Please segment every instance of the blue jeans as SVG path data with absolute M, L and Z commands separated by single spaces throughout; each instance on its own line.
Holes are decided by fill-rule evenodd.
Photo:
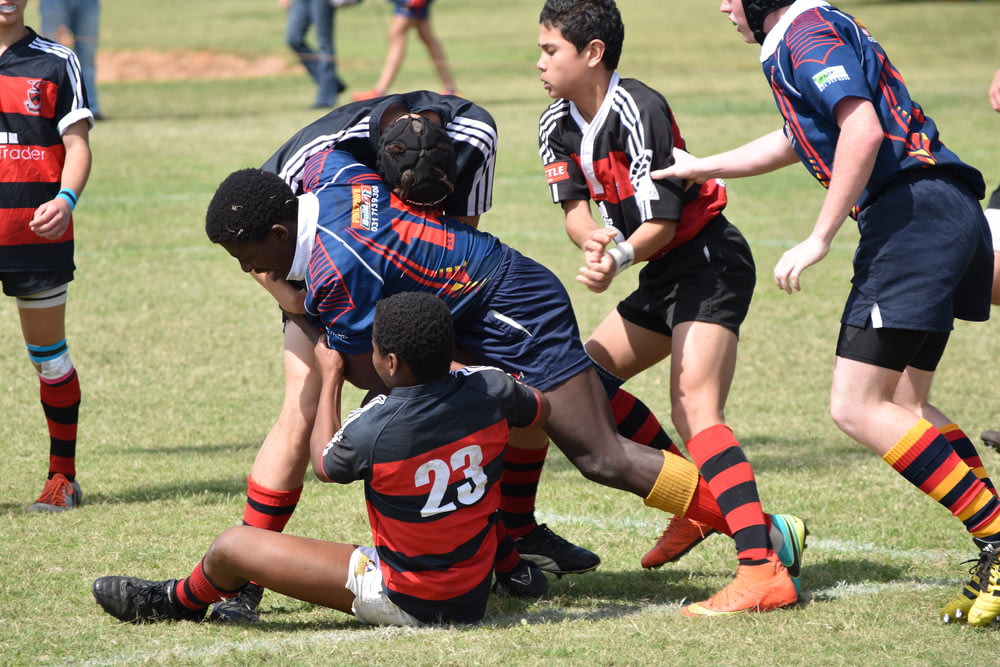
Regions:
M 317 92 L 314 105 L 326 107 L 335 105 L 337 95 L 344 87 L 337 76 L 334 43 L 335 10 L 330 4 L 329 0 L 292 0 L 288 13 L 286 27 L 286 43 L 298 56 L 317 86 Z M 313 26 L 317 47 L 314 51 L 307 43 L 305 37 L 310 25 Z
M 90 110 L 96 115 L 100 110 L 96 80 L 96 56 L 99 38 L 100 8 L 100 0 L 40 0 L 41 25 L 43 36 L 55 40 L 60 27 L 65 26 L 74 36 L 74 50 L 80 63 Z

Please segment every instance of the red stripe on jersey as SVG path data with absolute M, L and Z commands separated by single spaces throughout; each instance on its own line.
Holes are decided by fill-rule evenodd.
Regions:
M 9 114 L 17 114 L 47 118 L 55 118 L 58 86 L 53 82 L 37 78 L 10 76 L 0 77 L 0 113 Z
M 0 182 L 9 183 L 59 183 L 61 179 L 61 171 L 65 156 L 65 147 L 62 143 L 51 146 L 32 146 L 12 144 L 0 144 Z
M 41 237 L 28 228 L 27 222 L 33 218 L 34 209 L 25 209 L 0 209 L 0 246 L 35 245 L 63 243 L 73 238 L 72 225 L 59 239 L 49 239 Z

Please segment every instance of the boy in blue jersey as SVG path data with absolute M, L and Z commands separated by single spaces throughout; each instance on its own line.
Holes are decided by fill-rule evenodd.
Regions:
M 337 430 L 336 402 L 322 401 L 316 421 L 318 436 L 311 451 L 312 467 L 323 482 L 347 483 L 363 480 L 375 548 L 304 538 L 247 526 L 231 528 L 217 538 L 189 577 L 179 580 L 153 581 L 121 576 L 102 577 L 93 583 L 92 594 L 105 611 L 123 621 L 139 623 L 166 620 L 201 620 L 211 603 L 232 597 L 252 579 L 277 592 L 352 614 L 362 622 L 375 625 L 418 625 L 431 622 L 474 623 L 485 614 L 495 555 L 502 528 L 497 517 L 502 460 L 511 426 L 529 426 L 545 419 L 549 405 L 540 393 L 494 368 L 477 367 L 449 373 L 454 341 L 453 321 L 445 303 L 428 293 L 410 292 L 393 295 L 377 303 L 372 329 L 372 365 L 389 391 L 352 413 Z M 316 357 L 323 374 L 336 374 L 344 358 L 323 344 Z
M 941 143 L 935 123 L 911 97 L 903 79 L 869 31 L 850 16 L 820 0 L 722 0 L 721 9 L 748 43 L 760 42 L 762 67 L 784 121 L 784 128 L 735 149 L 700 159 L 675 150 L 676 164 L 655 175 L 696 180 L 753 176 L 801 161 L 827 190 L 809 238 L 784 253 L 773 270 L 776 286 L 789 293 L 800 290 L 802 272 L 825 257 L 835 235 L 848 216 L 856 218 L 861 236 L 854 261 L 854 279 L 841 320 L 831 394 L 831 414 L 836 424 L 847 434 L 882 457 L 894 470 L 961 519 L 979 551 L 979 563 L 960 595 L 941 608 L 943 622 L 966 621 L 975 626 L 990 624 L 1000 611 L 1000 501 L 971 440 L 929 400 L 930 386 L 956 318 L 978 322 L 988 319 L 993 260 L 987 223 L 978 202 L 986 192 L 982 176 Z
M 605 391 L 582 345 L 568 293 L 550 271 L 487 234 L 440 215 L 435 210 L 406 203 L 411 198 L 409 170 L 386 176 L 397 180 L 390 185 L 345 153 L 337 150 L 315 155 L 306 166 L 305 193 L 297 199 L 279 176 L 251 168 L 232 173 L 218 188 L 208 211 L 205 230 L 212 241 L 221 244 L 245 269 L 306 280 L 306 306 L 310 319 L 323 327 L 327 345 L 345 355 L 344 372 L 323 379 L 324 401 L 336 401 L 344 378 L 361 387 L 371 376 L 366 336 L 371 324 L 371 310 L 376 300 L 401 291 L 427 291 L 446 301 L 456 321 L 456 345 L 475 360 L 501 368 L 544 392 L 553 409 L 543 428 L 586 478 L 642 496 L 648 505 L 700 521 L 728 535 L 728 526 L 697 468 L 683 457 L 637 444 L 617 433 Z M 387 129 L 382 150 L 395 150 L 396 138 L 416 150 L 412 139 L 435 129 L 417 116 L 399 120 L 400 133 Z M 443 172 L 438 187 L 448 190 L 448 174 Z

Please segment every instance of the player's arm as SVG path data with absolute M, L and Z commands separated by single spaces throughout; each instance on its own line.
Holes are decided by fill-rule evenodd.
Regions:
M 608 289 L 616 275 L 634 264 L 648 259 L 673 240 L 677 226 L 677 221 L 660 219 L 653 219 L 643 222 L 624 242 L 609 248 L 616 235 L 614 230 L 609 228 L 594 230 L 585 242 L 583 247 L 586 265 L 580 268 L 576 280 L 595 293 L 600 293 Z
M 304 305 L 305 291 L 297 288 L 286 280 L 277 277 L 271 272 L 262 273 L 250 272 L 252 277 L 273 296 L 283 310 L 290 314 L 304 315 L 306 311 Z
M 329 481 L 323 470 L 323 454 L 327 445 L 341 426 L 341 412 L 342 392 L 346 369 L 346 361 L 344 355 L 328 347 L 325 335 L 321 335 L 314 349 L 316 365 L 320 373 L 322 384 L 317 408 L 317 412 L 310 441 L 310 453 L 314 472 L 320 480 Z
M 784 253 L 774 269 L 774 279 L 777 286 L 789 293 L 800 290 L 800 277 L 802 272 L 825 257 L 834 238 L 869 182 L 884 135 L 876 110 L 869 100 L 856 97 L 845 97 L 834 106 L 834 115 L 840 130 L 834 157 L 833 167 L 827 192 L 811 234 L 807 239 Z
M 666 168 L 652 171 L 651 175 L 653 179 L 677 178 L 682 180 L 703 183 L 712 178 L 738 178 L 758 175 L 770 172 L 797 162 L 798 158 L 783 130 L 776 130 L 734 149 L 705 157 L 696 157 L 678 148 L 673 150 L 674 164 Z
M 48 239 L 58 239 L 64 235 L 70 223 L 71 212 L 76 203 L 69 201 L 81 196 L 89 177 L 92 160 L 92 155 L 89 143 L 89 118 L 84 118 L 70 125 L 65 131 L 62 138 L 65 149 L 65 159 L 60 180 L 61 189 L 69 189 L 71 193 L 62 194 L 38 207 L 28 227 L 40 237 Z

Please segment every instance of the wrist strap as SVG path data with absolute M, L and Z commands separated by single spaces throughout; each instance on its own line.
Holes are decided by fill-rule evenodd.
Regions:
M 68 202 L 70 210 L 74 210 L 78 200 L 78 196 L 71 188 L 62 188 L 57 195 L 56 198 L 62 198 Z
M 616 265 L 615 275 L 617 275 L 632 265 L 635 258 L 634 248 L 629 242 L 625 241 L 608 250 L 607 253 L 612 258 Z

